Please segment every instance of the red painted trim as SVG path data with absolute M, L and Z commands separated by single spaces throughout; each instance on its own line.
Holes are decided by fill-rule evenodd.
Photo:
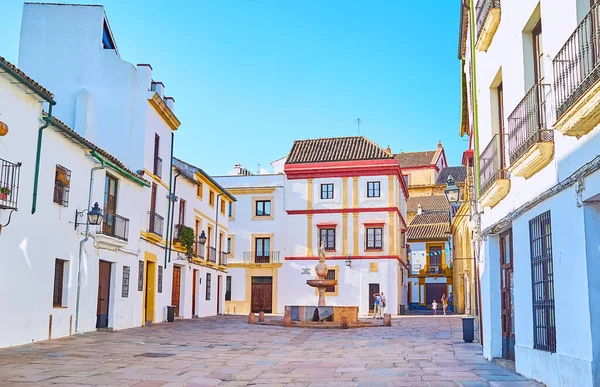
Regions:
M 434 167 L 434 164 L 430 164 L 430 165 L 419 166 L 411 167 L 403 167 L 402 170 L 404 171 L 408 171 L 422 169 L 430 169 Z
M 468 165 L 468 161 L 473 159 L 474 155 L 474 154 L 473 150 L 468 150 L 463 152 L 462 163 L 462 165 L 466 166 Z
M 364 225 L 370 227 L 383 227 L 385 224 L 385 222 L 380 222 L 370 221 L 366 221 L 368 222 L 363 222 Z
M 327 209 L 315 209 L 307 210 L 309 209 L 299 210 L 286 210 L 289 215 L 297 215 L 320 214 L 332 214 L 355 213 L 368 213 L 391 212 L 396 212 L 399 216 L 403 224 L 402 231 L 406 231 L 406 227 L 407 225 L 400 211 L 397 207 L 376 207 L 372 208 L 349 208 Z
M 337 223 L 333 222 L 323 222 L 325 223 L 320 223 L 316 224 L 317 228 L 335 228 L 337 227 Z
M 349 256 L 327 256 L 325 260 L 341 260 L 345 261 L 348 257 L 352 260 L 397 260 L 408 270 L 407 264 L 397 255 L 368 256 L 360 255 L 351 255 Z M 284 259 L 287 261 L 318 261 L 320 257 L 316 256 L 309 257 L 303 256 L 286 256 Z

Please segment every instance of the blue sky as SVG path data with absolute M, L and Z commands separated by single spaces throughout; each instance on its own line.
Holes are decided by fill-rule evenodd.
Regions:
M 459 1 L 427 1 L 247 0 L 209 0 L 168 2 L 161 0 L 93 0 L 104 5 L 122 58 L 132 63 L 152 63 L 154 80 L 165 82 L 166 93 L 176 99 L 175 111 L 182 124 L 176 135 L 175 152 L 178 157 L 204 168 L 210 174 L 224 174 L 237 162 L 255 172 L 259 163 L 267 169 L 270 162 L 286 155 L 295 139 L 357 135 L 356 117 L 362 120 L 360 133 L 385 147 L 389 144 L 394 152 L 435 149 L 438 140 L 442 140 L 450 165 L 457 165 L 469 143 L 458 135 L 460 112 L 460 66 L 457 55 Z M 0 54 L 16 65 L 23 1 L 1 0 Z

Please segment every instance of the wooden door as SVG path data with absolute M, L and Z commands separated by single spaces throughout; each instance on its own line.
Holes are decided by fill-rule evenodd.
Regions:
M 180 297 L 180 292 L 181 272 L 181 268 L 177 266 L 174 266 L 173 269 L 172 293 L 172 298 L 171 305 L 175 307 L 174 312 L 174 317 L 179 317 Z
M 217 314 L 221 313 L 220 312 L 220 308 L 221 290 L 221 284 L 222 276 L 220 275 L 218 276 L 217 285 Z
M 514 298 L 513 291 L 514 287 L 513 276 L 512 241 L 512 231 L 509 230 L 505 233 L 501 234 L 500 239 L 500 249 L 501 279 L 500 283 L 501 289 L 501 304 L 502 312 L 501 316 L 502 320 L 502 357 L 511 360 L 515 360 L 514 346 L 515 342 L 514 317 Z
M 154 215 L 156 207 L 157 185 L 157 184 L 153 182 L 152 184 L 151 193 L 150 213 L 149 220 L 149 231 L 152 232 L 154 231 Z
M 96 328 L 107 328 L 108 326 L 109 305 L 110 291 L 111 268 L 111 264 L 112 263 L 100 260 L 99 263 L 99 278 L 98 287 L 97 310 L 97 319 Z
M 145 293 L 144 306 L 145 312 L 144 317 L 146 322 L 152 323 L 154 319 L 155 292 L 156 274 L 156 265 L 154 262 L 146 261 L 145 288 Z
M 104 234 L 114 236 L 115 234 L 115 220 L 117 201 L 117 180 L 109 174 L 106 174 L 105 182 L 104 205 L 104 209 L 105 213 L 104 218 L 102 224 Z
M 262 311 L 266 313 L 272 313 L 272 277 L 252 277 L 251 300 L 251 312 L 256 313 Z
M 192 293 L 192 316 L 196 316 L 196 287 L 198 270 L 193 270 L 193 274 Z
M 371 283 L 370 285 L 369 283 L 369 313 L 373 313 L 374 311 L 374 305 L 375 299 L 374 294 L 379 293 L 380 285 Z
M 442 283 L 436 284 L 431 283 L 425 285 L 426 299 L 426 304 L 430 306 L 434 299 L 438 304 L 438 308 L 441 309 L 441 298 L 443 294 L 447 294 L 446 291 L 446 284 Z

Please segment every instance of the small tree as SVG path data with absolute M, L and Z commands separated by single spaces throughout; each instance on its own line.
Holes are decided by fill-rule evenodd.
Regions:
M 195 235 L 194 230 L 190 227 L 185 226 L 181 225 L 179 230 L 179 234 L 177 240 L 181 244 L 185 251 L 185 254 L 188 259 L 192 259 L 194 257 L 194 253 Z

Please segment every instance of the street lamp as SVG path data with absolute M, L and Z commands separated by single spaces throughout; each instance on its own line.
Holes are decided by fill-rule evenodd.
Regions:
M 351 260 L 350 256 L 348 256 L 345 262 L 346 266 L 350 268 L 351 268 L 352 261 Z
M 80 212 L 76 210 L 75 229 L 76 229 L 78 225 L 82 224 L 86 224 L 86 223 L 78 223 L 77 220 L 78 217 L 82 217 L 85 212 L 87 211 L 87 224 L 90 225 L 97 225 L 101 224 L 103 217 L 102 211 L 99 207 L 98 203 L 96 202 L 91 210 L 84 210 Z
M 455 204 L 459 203 L 460 197 L 459 199 L 460 189 L 455 185 L 455 181 L 454 179 L 450 174 L 447 179 L 447 185 L 445 190 L 444 193 L 448 202 L 451 204 Z
M 201 245 L 205 245 L 207 239 L 204 229 L 201 233 L 201 235 L 199 237 L 199 242 Z

